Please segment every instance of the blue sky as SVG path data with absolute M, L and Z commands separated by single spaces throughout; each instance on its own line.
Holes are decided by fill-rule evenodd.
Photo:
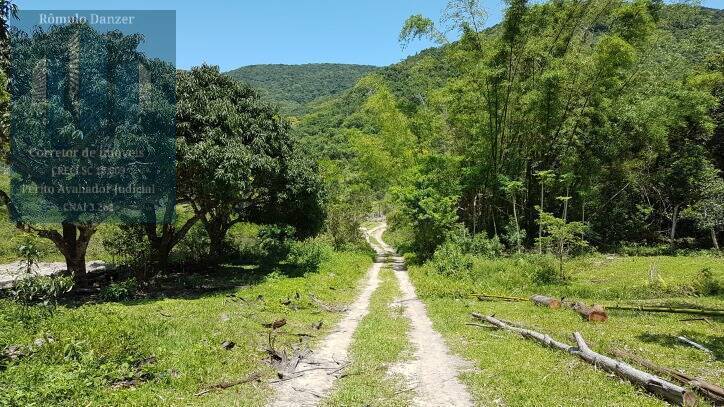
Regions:
M 318 62 L 328 62 L 385 65 L 394 63 L 431 45 L 430 43 L 415 43 L 402 50 L 396 38 L 404 21 L 409 15 L 421 13 L 437 21 L 448 0 L 241 0 L 237 1 L 207 0 L 202 1 L 176 0 L 63 0 L 16 0 L 21 9 L 43 9 L 90 10 L 94 9 L 121 10 L 176 9 L 176 59 L 178 68 L 187 68 L 204 62 L 219 65 L 223 71 L 245 65 L 265 63 L 279 63 L 294 64 Z M 499 22 L 503 5 L 502 1 L 482 0 L 489 13 L 488 24 Z M 724 0 L 704 0 L 702 4 L 709 7 L 724 8 Z

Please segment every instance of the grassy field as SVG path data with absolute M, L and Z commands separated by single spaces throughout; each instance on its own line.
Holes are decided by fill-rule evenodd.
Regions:
M 75 406 L 98 405 L 259 405 L 271 394 L 268 385 L 260 383 L 245 384 L 199 396 L 193 395 L 210 385 L 244 378 L 252 372 L 260 372 L 264 381 L 274 376 L 274 370 L 264 363 L 269 331 L 261 325 L 284 317 L 289 322 L 276 335 L 275 348 L 279 349 L 299 341 L 299 333 L 313 334 L 312 343 L 326 334 L 341 314 L 325 312 L 308 300 L 310 294 L 329 304 L 349 303 L 356 296 L 360 279 L 371 262 L 370 254 L 337 252 L 327 257 L 316 272 L 299 275 L 293 270 L 264 274 L 247 267 L 226 267 L 215 275 L 191 279 L 196 289 L 167 292 L 160 296 L 118 303 L 71 303 L 59 306 L 52 314 L 37 306 L 27 308 L 0 299 L 0 345 L 22 345 L 29 355 L 0 368 L 0 405 L 58 405 Z M 32 351 L 27 351 L 36 339 L 48 337 L 53 341 Z M 232 350 L 224 350 L 220 344 L 231 340 L 237 344 Z M 324 322 L 318 332 L 313 326 L 318 321 Z M 291 298 L 291 305 L 282 305 L 281 300 Z
M 452 276 L 437 275 L 430 266 L 411 267 L 410 274 L 437 330 L 444 336 L 452 351 L 473 362 L 477 369 L 463 374 L 462 378 L 480 405 L 537 406 L 545 405 L 566 406 L 651 406 L 666 405 L 662 401 L 567 354 L 549 349 L 510 333 L 466 325 L 471 320 L 470 313 L 477 312 L 516 322 L 572 344 L 571 332 L 580 331 L 594 350 L 604 353 L 616 348 L 629 350 L 661 365 L 679 369 L 719 384 L 724 383 L 724 338 L 721 321 L 680 321 L 688 315 L 658 314 L 609 310 L 609 321 L 602 323 L 586 323 L 570 309 L 552 310 L 535 306 L 527 302 L 481 302 L 468 294 L 475 293 L 503 294 L 525 296 L 538 293 L 586 301 L 621 302 L 683 303 L 724 308 L 724 295 L 694 295 L 700 287 L 701 269 L 708 268 L 719 284 L 724 284 L 724 262 L 719 257 L 620 257 L 596 255 L 571 260 L 565 265 L 570 279 L 567 283 L 545 285 L 538 282 L 534 265 L 525 258 L 488 260 L 476 259 L 472 270 Z M 717 361 L 700 351 L 676 341 L 676 335 L 683 335 L 713 350 Z M 660 277 L 650 284 L 649 269 L 654 263 Z

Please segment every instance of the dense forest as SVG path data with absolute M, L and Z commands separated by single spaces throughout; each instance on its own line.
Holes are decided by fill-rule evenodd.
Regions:
M 376 67 L 368 65 L 336 64 L 327 63 L 323 64 L 288 65 L 278 64 L 267 64 L 244 66 L 224 73 L 233 78 L 244 82 L 260 91 L 266 99 L 272 101 L 277 104 L 282 112 L 289 115 L 300 115 L 308 112 L 312 103 L 336 96 L 348 89 L 361 77 L 373 71 Z
M 722 229 L 722 93 L 724 66 L 724 12 L 683 4 L 670 5 L 654 2 L 554 2 L 539 4 L 512 2 L 502 23 L 482 31 L 484 13 L 470 8 L 470 2 L 452 2 L 442 28 L 420 15 L 409 18 L 400 35 L 403 42 L 424 36 L 439 41 L 441 45 L 361 79 L 350 91 L 305 116 L 295 131 L 309 153 L 319 157 L 329 175 L 333 199 L 367 211 L 359 202 L 382 202 L 418 254 L 427 258 L 460 223 L 468 232 L 499 236 L 509 248 L 541 246 L 546 230 L 561 227 L 581 229 L 580 237 L 601 249 L 611 249 L 626 243 L 717 246 Z M 449 42 L 442 32 L 459 31 L 463 38 Z M 339 211 L 349 215 L 349 206 Z

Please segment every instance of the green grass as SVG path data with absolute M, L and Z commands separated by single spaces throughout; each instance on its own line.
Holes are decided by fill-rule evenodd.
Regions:
M 613 301 L 680 297 L 693 293 L 695 282 L 700 271 L 705 268 L 709 268 L 718 282 L 724 286 L 724 262 L 721 257 L 707 256 L 692 256 L 670 257 L 665 256 L 645 257 L 624 257 L 600 255 L 589 255 L 566 261 L 565 272 L 569 279 L 568 284 L 543 284 L 536 282 L 535 274 L 541 263 L 548 265 L 548 261 L 537 260 L 535 256 L 511 258 L 489 259 L 474 258 L 472 270 L 459 273 L 449 278 L 430 272 L 425 280 L 421 282 L 422 295 L 464 298 L 473 293 L 503 294 L 524 296 L 536 293 L 546 293 L 551 295 Z M 665 286 L 656 287 L 649 284 L 649 267 L 654 263 Z M 425 266 L 426 271 L 431 269 Z
M 278 272 L 266 275 L 245 267 L 228 267 L 202 282 L 206 292 L 192 291 L 168 294 L 164 297 L 117 303 L 84 303 L 62 305 L 51 314 L 38 306 L 27 309 L 6 300 L 0 300 L 0 348 L 13 344 L 28 346 L 37 338 L 50 335 L 55 341 L 0 370 L 0 405 L 135 405 L 242 405 L 257 406 L 264 403 L 270 392 L 269 386 L 259 383 L 246 384 L 198 397 L 193 395 L 207 385 L 243 378 L 252 372 L 261 372 L 265 380 L 275 374 L 263 361 L 267 344 L 267 330 L 260 325 L 285 317 L 289 323 L 279 331 L 275 346 L 278 350 L 299 340 L 293 333 L 310 333 L 317 338 L 325 336 L 341 314 L 323 312 L 308 300 L 310 294 L 329 304 L 349 303 L 357 296 L 360 280 L 370 263 L 369 254 L 337 252 L 327 258 L 316 272 L 294 277 Z M 114 388 L 113 383 L 133 377 L 145 379 L 130 389 Z M 237 343 L 233 350 L 225 350 L 219 345 L 227 339 Z M 214 285 L 237 285 L 237 289 L 212 291 Z M 137 363 L 150 356 L 155 356 L 155 362 L 137 368 Z M 312 324 L 323 320 L 322 331 L 315 331 Z M 288 306 L 282 305 L 280 301 L 288 297 L 295 300 Z M 246 301 L 226 296 L 230 294 L 243 297 Z M 299 300 L 294 299 L 297 292 L 302 296 Z
M 411 268 L 410 274 L 419 296 L 426 304 L 435 328 L 444 336 L 452 351 L 475 363 L 478 370 L 462 374 L 462 378 L 481 405 L 539 406 L 544 405 L 571 406 L 648 406 L 667 405 L 658 399 L 567 354 L 546 348 L 514 334 L 465 325 L 471 321 L 470 313 L 494 314 L 499 318 L 517 322 L 571 344 L 571 332 L 580 331 L 594 350 L 605 353 L 615 348 L 627 349 L 664 366 L 680 369 L 715 383 L 724 383 L 724 342 L 721 321 L 682 321 L 687 315 L 645 313 L 609 310 L 609 320 L 604 323 L 587 323 L 569 309 L 552 310 L 535 306 L 528 302 L 482 302 L 467 295 L 474 292 L 528 296 L 537 293 L 580 299 L 589 303 L 600 300 L 630 302 L 641 298 L 651 302 L 683 303 L 724 308 L 724 296 L 689 296 L 700 269 L 709 267 L 719 282 L 724 282 L 724 261 L 714 257 L 624 257 L 588 256 L 569 261 L 566 265 L 571 280 L 566 284 L 543 285 L 535 282 L 531 264 L 525 259 L 475 260 L 473 270 L 452 276 L 442 276 L 432 272 L 429 266 Z M 676 341 L 676 335 L 683 335 L 714 350 L 719 360 L 713 361 L 704 353 Z M 648 269 L 654 262 L 665 284 L 662 288 L 648 285 Z
M 380 272 L 380 285 L 373 295 L 370 302 L 369 314 L 362 319 L 354 336 L 350 351 L 350 366 L 344 370 L 347 375 L 338 380 L 331 396 L 324 402 L 325 406 L 408 406 L 412 394 L 406 388 L 405 378 L 387 371 L 396 362 L 411 357 L 407 334 L 409 322 L 403 313 L 403 307 L 391 306 L 401 295 L 392 271 L 388 268 L 383 268 Z

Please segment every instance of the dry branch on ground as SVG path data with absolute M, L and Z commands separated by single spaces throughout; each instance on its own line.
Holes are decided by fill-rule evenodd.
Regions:
M 555 348 L 577 356 L 589 363 L 624 378 L 658 396 L 672 403 L 683 406 L 696 406 L 696 397 L 685 388 L 643 371 L 637 369 L 625 363 L 597 353 L 590 349 L 580 333 L 574 333 L 574 337 L 578 346 L 575 347 L 559 341 L 547 335 L 528 329 L 506 323 L 492 316 L 486 316 L 476 313 L 471 313 L 474 318 L 487 322 L 498 328 L 517 333 L 524 337 L 538 342 L 547 347 Z

